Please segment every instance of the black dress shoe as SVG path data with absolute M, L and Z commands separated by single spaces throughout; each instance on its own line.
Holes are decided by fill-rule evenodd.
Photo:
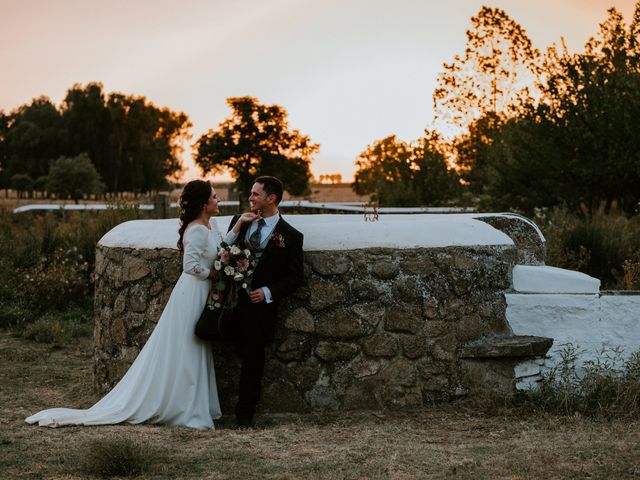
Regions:
M 242 430 L 251 429 L 255 428 L 255 423 L 252 417 L 238 417 L 236 421 L 236 425 L 237 429 Z

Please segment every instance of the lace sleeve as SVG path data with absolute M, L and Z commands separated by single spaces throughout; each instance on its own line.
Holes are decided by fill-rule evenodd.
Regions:
M 196 225 L 189 228 L 185 231 L 184 240 L 183 271 L 188 274 L 193 275 L 202 280 L 206 280 L 211 270 L 203 264 L 202 255 L 207 247 L 208 232 L 206 227 Z

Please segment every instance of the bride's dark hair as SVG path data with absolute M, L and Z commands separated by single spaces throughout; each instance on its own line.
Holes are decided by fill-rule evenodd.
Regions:
M 179 201 L 179 217 L 180 221 L 179 238 L 177 245 L 180 252 L 184 251 L 183 239 L 184 233 L 188 225 L 202 213 L 203 206 L 207 203 L 211 195 L 212 187 L 207 181 L 199 180 L 193 180 L 186 184 L 181 194 Z

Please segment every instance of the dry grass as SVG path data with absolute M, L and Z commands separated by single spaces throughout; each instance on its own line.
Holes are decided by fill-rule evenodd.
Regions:
M 59 348 L 34 343 L 0 332 L 0 386 L 0 473 L 1 478 L 64 479 L 92 478 L 96 471 L 87 468 L 87 458 L 95 454 L 96 446 L 129 452 L 131 443 L 142 447 L 134 453 L 145 457 L 140 462 L 145 466 L 137 478 L 284 478 L 353 479 L 458 478 L 467 479 L 500 478 L 518 479 L 531 478 L 640 478 L 640 421 L 634 419 L 599 421 L 578 417 L 537 416 L 512 409 L 477 410 L 468 405 L 449 405 L 404 412 L 366 412 L 323 415 L 276 415 L 259 417 L 261 429 L 241 433 L 230 428 L 230 419 L 223 419 L 215 431 L 206 432 L 147 425 L 134 426 L 72 427 L 49 429 L 25 425 L 23 418 L 42 408 L 56 406 L 87 407 L 98 399 L 91 387 L 91 340 L 80 339 L 70 346 Z

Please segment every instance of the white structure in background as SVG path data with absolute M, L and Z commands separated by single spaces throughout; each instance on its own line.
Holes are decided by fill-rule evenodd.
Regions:
M 563 346 L 570 343 L 579 350 L 578 366 L 585 361 L 596 359 L 600 351 L 622 347 L 627 356 L 640 349 L 640 295 L 621 292 L 600 292 L 600 280 L 581 273 L 548 266 L 516 265 L 513 270 L 513 293 L 506 294 L 507 307 L 506 316 L 515 335 L 533 335 L 553 338 L 554 342 L 545 365 L 551 367 L 558 364 Z M 515 369 L 519 388 L 526 388 L 535 382 L 545 366 L 544 362 L 524 364 Z

